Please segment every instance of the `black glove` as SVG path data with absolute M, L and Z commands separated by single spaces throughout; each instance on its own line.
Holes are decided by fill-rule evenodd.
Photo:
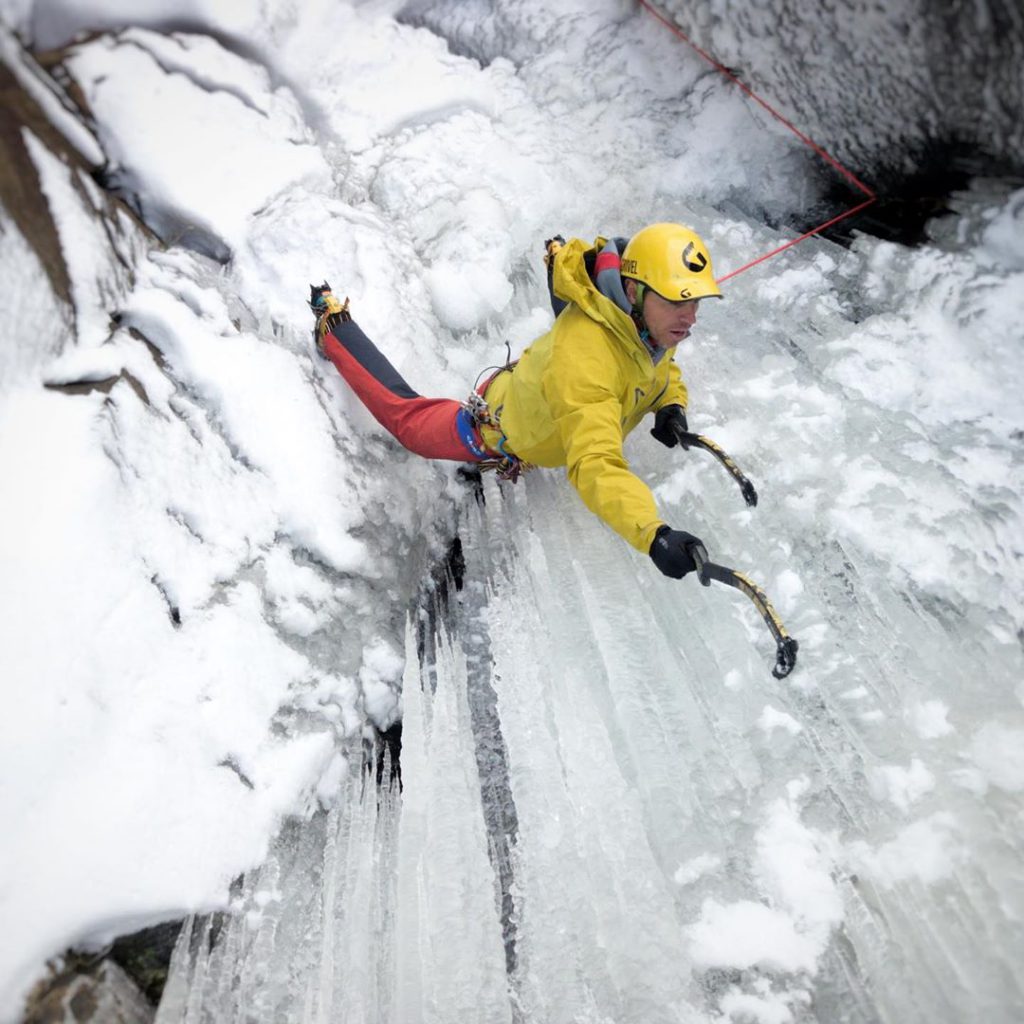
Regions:
M 679 579 L 696 570 L 696 563 L 689 550 L 690 546 L 696 544 L 703 546 L 703 542 L 692 534 L 671 529 L 668 525 L 663 525 L 657 532 L 649 553 L 657 568 L 665 575 L 674 579 Z
M 671 448 L 676 446 L 679 442 L 676 433 L 677 429 L 688 433 L 688 426 L 684 407 L 676 404 L 672 404 L 658 409 L 655 418 L 655 425 L 650 432 L 653 437 L 667 447 Z M 684 443 L 681 447 L 688 448 Z

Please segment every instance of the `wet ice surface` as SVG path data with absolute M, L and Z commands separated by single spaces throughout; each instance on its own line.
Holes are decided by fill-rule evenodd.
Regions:
M 716 560 L 750 573 L 802 643 L 798 670 L 782 684 L 771 679 L 772 641 L 747 600 L 730 589 L 667 581 L 583 509 L 559 472 L 538 473 L 476 505 L 448 471 L 401 454 L 308 347 L 307 283 L 326 277 L 351 296 L 360 321 L 422 393 L 461 396 L 481 368 L 525 344 L 549 323 L 537 252 L 547 233 L 626 232 L 660 216 L 690 221 L 706 235 L 721 273 L 782 240 L 729 205 L 739 187 L 771 206 L 813 191 L 788 148 L 644 21 L 619 22 L 618 4 L 586 4 L 561 19 L 522 3 L 510 23 L 557 39 L 563 56 L 480 66 L 382 13 L 336 6 L 245 25 L 255 51 L 274 55 L 273 75 L 206 38 L 139 33 L 86 44 L 70 62 L 97 117 L 97 135 L 170 248 L 123 247 L 136 275 L 130 287 L 104 251 L 87 181 L 32 145 L 74 277 L 77 328 L 60 353 L 29 308 L 21 358 L 1 364 L 0 467 L 18 502 L 3 512 L 4 648 L 10 678 L 32 681 L 3 727 L 3 808 L 19 831 L 5 846 L 3 970 L 6 994 L 67 941 L 103 939 L 168 914 L 227 909 L 210 956 L 180 952 L 161 1021 L 308 1020 L 736 1021 L 1013 1020 L 1021 1014 L 1022 663 L 1021 482 L 1022 193 L 981 182 L 917 252 L 861 238 L 850 251 L 812 241 L 735 280 L 678 355 L 691 390 L 690 423 L 727 449 L 759 487 L 755 511 L 707 454 L 668 452 L 638 430 L 626 452 L 672 524 L 701 535 Z M 404 793 L 379 796 L 358 780 L 365 727 L 393 722 L 402 691 Z M 416 592 L 457 523 L 466 559 L 463 589 L 436 620 Z M 28 285 L 34 268 L 17 236 L 4 234 L 5 278 Z M 119 378 L 108 394 L 62 395 L 38 386 Z M 177 162 L 197 131 L 208 140 L 201 171 Z M 52 821 L 70 823 L 87 842 L 53 848 Z M 606 57 L 598 81 L 564 68 Z M 209 949 L 201 917 L 193 923 L 194 952 Z
M 161 1021 L 242 1020 L 252 1005 L 229 979 L 255 971 L 278 1002 L 266 1020 L 446 1020 L 471 1019 L 543 1021 L 663 1021 L 724 1019 L 829 1021 L 1013 1019 L 1019 992 L 1015 961 L 1021 894 L 1015 872 L 1021 737 L 978 725 L 980 692 L 991 691 L 946 625 L 908 595 L 849 573 L 838 588 L 820 554 L 800 554 L 793 563 L 810 585 L 801 598 L 849 635 L 810 644 L 809 665 L 783 685 L 772 682 L 765 663 L 767 633 L 749 628 L 747 607 L 726 595 L 648 578 L 645 564 L 610 536 L 589 534 L 587 517 L 556 480 L 532 478 L 517 492 L 489 491 L 486 510 L 471 508 L 463 524 L 467 577 L 440 638 L 417 659 L 411 640 L 405 684 L 404 791 L 400 800 L 350 782 L 344 811 L 280 839 L 270 865 L 246 881 L 227 943 L 196 965 L 179 952 L 177 985 L 190 994 L 188 1005 L 169 995 Z M 361 849 L 357 868 L 346 863 L 329 879 L 317 875 L 333 841 Z M 927 647 L 941 668 L 928 671 L 928 702 L 915 703 Z M 273 912 L 258 905 L 268 885 L 278 892 Z M 363 931 L 351 923 L 371 915 L 384 924 Z M 1004 775 L 985 774 L 983 747 Z M 393 836 L 392 841 L 366 850 L 367 836 Z M 360 945 L 358 969 L 348 966 L 353 942 Z

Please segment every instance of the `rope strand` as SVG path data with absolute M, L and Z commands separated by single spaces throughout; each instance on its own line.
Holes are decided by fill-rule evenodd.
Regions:
M 836 170 L 868 198 L 862 202 L 804 233 L 798 237 L 755 259 L 719 278 L 720 283 L 741 273 L 862 210 L 877 200 L 877 194 L 834 158 L 746 85 L 737 75 L 695 43 L 672 21 L 667 18 L 647 0 L 638 0 L 639 5 L 643 8 L 704 59 L 735 84 L 746 94 L 782 124 L 821 158 Z

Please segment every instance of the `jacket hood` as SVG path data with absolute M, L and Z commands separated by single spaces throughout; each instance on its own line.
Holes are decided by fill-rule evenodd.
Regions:
M 595 256 L 603 250 L 608 240 L 599 236 L 592 245 L 578 238 L 571 239 L 559 250 L 555 259 L 552 281 L 553 291 L 558 298 L 573 303 L 590 318 L 608 328 L 628 349 L 651 358 L 651 354 L 642 341 L 631 316 L 597 288 L 587 269 L 587 256 L 593 252 Z

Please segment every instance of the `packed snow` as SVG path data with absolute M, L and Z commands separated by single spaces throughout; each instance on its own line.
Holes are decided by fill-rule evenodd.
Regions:
M 757 483 L 761 502 L 751 511 L 713 458 L 663 449 L 640 429 L 625 450 L 669 521 L 762 584 L 800 646 L 799 668 L 783 683 L 771 679 L 772 641 L 746 598 L 732 590 L 668 580 L 585 510 L 559 471 L 537 471 L 514 487 L 487 479 L 482 506 L 449 466 L 416 460 L 385 435 L 309 342 L 308 284 L 326 279 L 351 300 L 358 321 L 420 393 L 463 398 L 481 370 L 519 351 L 551 323 L 540 255 L 546 236 L 628 234 L 652 220 L 684 220 L 706 237 L 719 275 L 791 237 L 744 209 L 794 217 L 821 197 L 813 159 L 651 19 L 617 0 L 508 3 L 484 39 L 454 4 L 243 3 L 230 19 L 214 0 L 179 5 L 2 0 L 3 20 L 53 46 L 88 27 L 108 30 L 72 45 L 62 64 L 92 112 L 89 126 L 67 127 L 68 108 L 6 34 L 3 52 L 88 163 L 105 153 L 104 179 L 142 218 L 109 213 L 96 182 L 24 133 L 71 275 L 74 310 L 60 306 L 30 245 L 0 207 L 0 269 L 11 342 L 0 356 L 0 660 L 10 702 L 0 730 L 0 1020 L 18 1020 L 26 991 L 69 944 L 97 949 L 120 933 L 189 914 L 158 1021 L 322 1021 L 725 1022 L 1018 1020 L 1022 1012 L 1024 727 L 1022 520 L 1024 189 L 978 180 L 918 250 L 859 236 L 849 250 L 816 238 L 732 280 L 680 350 L 692 428 L 716 439 Z M 402 790 L 377 790 L 362 772 L 364 746 L 403 718 Z M 466 561 L 463 586 L 445 598 L 432 574 L 457 529 Z

